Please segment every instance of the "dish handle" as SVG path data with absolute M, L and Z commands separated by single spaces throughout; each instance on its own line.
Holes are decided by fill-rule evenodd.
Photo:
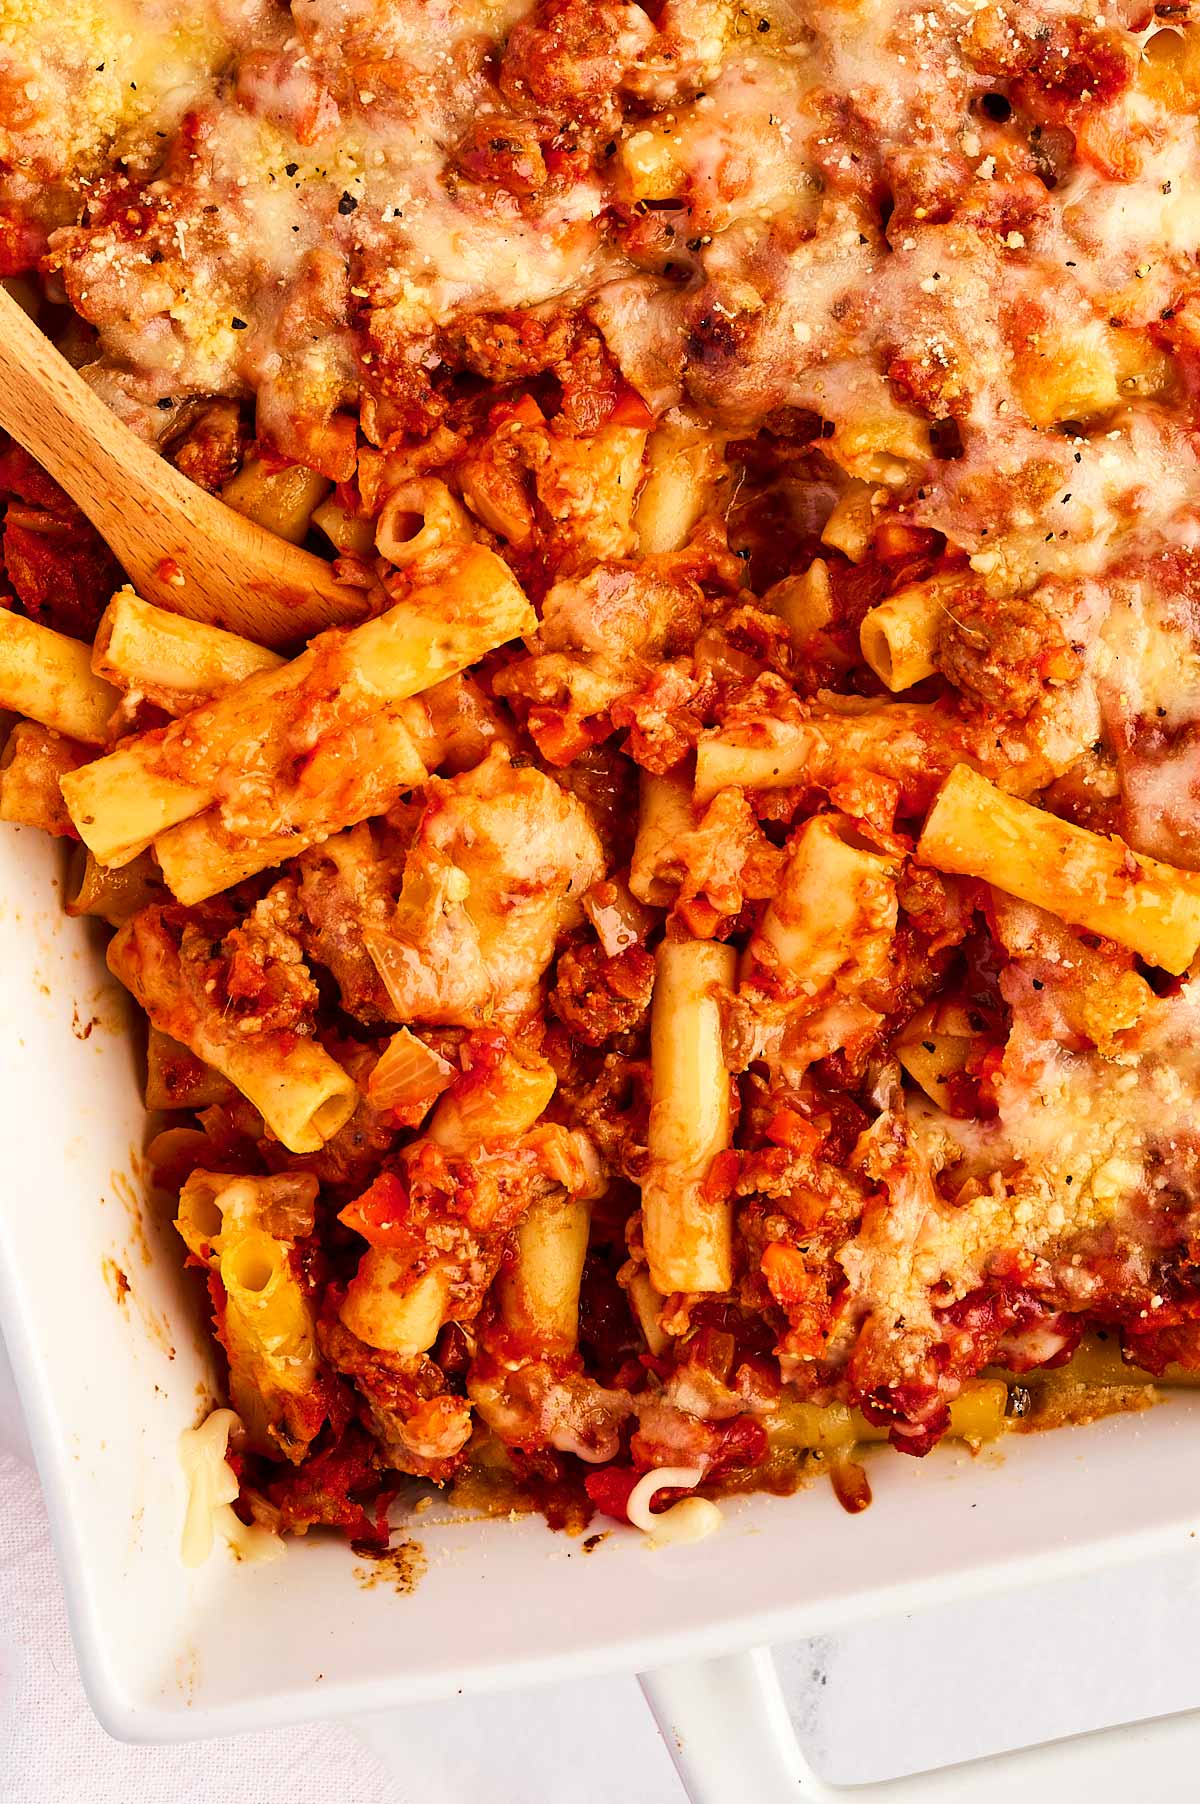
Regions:
M 1196 1713 L 1188 1712 L 1073 1737 L 932 1772 L 887 1781 L 849 1786 L 832 1785 L 815 1774 L 798 1745 L 770 1651 L 757 1648 L 728 1656 L 677 1664 L 638 1677 L 691 1804 L 882 1804 L 1008 1804 L 1019 1795 L 1110 1804 L 1133 1797 L 1164 1798 L 1181 1795 L 1171 1786 L 1196 1758 L 1198 1729 Z

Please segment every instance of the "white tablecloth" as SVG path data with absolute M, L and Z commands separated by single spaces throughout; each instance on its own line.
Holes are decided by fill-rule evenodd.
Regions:
M 92 1718 L 78 1676 L 37 1482 L 12 1381 L 0 1343 L 0 1804 L 397 1804 L 612 1804 L 684 1804 L 673 1770 L 632 1677 L 595 1680 L 486 1699 L 453 1700 L 347 1725 L 318 1725 L 165 1749 L 129 1747 L 111 1741 Z M 958 1605 L 793 1645 L 777 1652 L 797 1727 L 815 1764 L 833 1780 L 854 1784 L 1200 1704 L 1200 1552 L 968 1605 Z M 1051 1790 L 1057 1804 L 1127 1804 L 1124 1792 L 1107 1795 L 1093 1765 L 1074 1780 L 1056 1767 Z M 1198 1793 L 1199 1722 L 1194 1755 L 1155 1779 L 1152 1804 L 1192 1804 Z

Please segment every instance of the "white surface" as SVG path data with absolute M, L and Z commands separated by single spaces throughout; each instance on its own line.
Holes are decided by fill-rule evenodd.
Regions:
M 816 1684 L 802 1710 L 810 1756 L 826 1776 L 842 1783 L 860 1782 L 962 1760 L 1200 1705 L 1200 1556 L 1184 1555 L 971 1604 L 940 1609 L 779 1651 L 781 1677 L 790 1699 L 801 1700 L 816 1674 Z M 1181 1772 L 1176 1796 L 1196 1798 L 1200 1742 L 1198 1718 L 1187 1791 Z M 1092 1790 L 1090 1804 L 1109 1804 L 1109 1798 Z
M 87 1703 L 70 1643 L 65 1604 L 51 1553 L 48 1528 L 11 1379 L 0 1342 L 0 1682 L 0 1800 L 8 1804 L 203 1804 L 346 1804 L 385 1804 L 390 1784 L 380 1764 L 346 1727 L 335 1724 L 310 1725 L 229 1740 L 158 1749 L 118 1744 L 104 1734 Z
M 171 1804 L 329 1804 L 522 1804 L 683 1804 L 682 1791 L 633 1678 L 600 1678 L 489 1698 L 450 1700 L 356 1720 L 351 1727 L 397 1777 L 389 1778 L 336 1727 L 300 1728 L 182 1748 L 129 1748 L 108 1740 L 88 1710 L 67 1636 L 65 1610 L 37 1503 L 17 1519 L 30 1608 L 14 1608 L 19 1574 L 0 1565 L 5 1606 L 0 1628 L 0 1802 L 25 1804 Z M 948 1607 L 785 1646 L 776 1655 L 793 1718 L 815 1766 L 842 1783 L 872 1780 L 1200 1703 L 1200 1556 L 1183 1555 L 993 1599 Z M 1054 1804 L 1125 1804 L 1131 1792 L 1123 1764 L 1100 1779 L 1083 1749 L 1054 1772 Z M 1199 1720 L 1153 1792 L 1156 1804 L 1195 1799 Z M 28 1442 L 0 1344 L 0 1455 L 28 1461 Z M 330 1754 L 339 1762 L 336 1792 L 312 1783 Z M 25 1469 L 25 1496 L 33 1496 L 36 1481 Z M 1030 1804 L 1046 1795 L 1025 1787 Z M 959 1796 L 971 1804 L 966 1776 Z
M 848 1787 L 828 1781 L 810 1764 L 796 1738 L 776 1663 L 769 1649 L 761 1648 L 698 1662 L 684 1662 L 642 1676 L 641 1683 L 692 1804 L 915 1804 L 1009 1804 L 1013 1798 L 1101 1800 L 1137 1797 L 1164 1798 L 1194 1794 L 1193 1778 L 1199 1718 L 1192 1710 L 1134 1727 L 1122 1726 L 953 1766 Z

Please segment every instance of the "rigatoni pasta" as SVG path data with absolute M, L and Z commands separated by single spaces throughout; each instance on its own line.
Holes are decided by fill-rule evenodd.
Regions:
M 677 773 L 655 774 L 643 772 L 640 777 L 637 834 L 632 851 L 630 869 L 630 888 L 634 896 L 643 903 L 661 906 L 672 898 L 671 861 L 677 841 L 695 825 L 690 786 L 686 776 Z
M 220 1282 L 223 1299 L 223 1337 L 229 1365 L 231 1399 L 252 1448 L 295 1463 L 301 1462 L 324 1422 L 328 1401 L 319 1373 L 314 1312 L 309 1291 L 296 1258 L 297 1244 L 312 1234 L 316 1181 L 289 1175 L 260 1179 L 197 1169 L 183 1186 L 176 1225 L 194 1257 L 213 1270 Z
M 407 716 L 398 710 L 382 712 L 326 739 L 295 782 L 278 785 L 272 819 L 266 832 L 238 831 L 228 827 L 216 806 L 156 836 L 152 844 L 165 881 L 178 901 L 191 906 L 258 872 L 279 864 L 351 825 L 386 811 L 405 791 L 420 785 L 428 774 L 409 730 Z
M 68 914 L 96 916 L 117 927 L 148 905 L 168 899 L 160 869 L 152 853 L 147 851 L 122 867 L 110 869 L 98 863 L 93 854 L 80 844 L 73 853 L 65 893 L 65 906 Z
M 319 473 L 296 463 L 272 470 L 264 459 L 251 456 L 237 474 L 222 487 L 221 495 L 226 504 L 278 537 L 296 545 L 303 542 L 316 509 L 330 491 L 331 483 Z
M 258 1110 L 266 1124 L 291 1153 L 315 1152 L 345 1124 L 359 1102 L 356 1083 L 315 1040 L 289 1035 L 285 1045 L 263 1031 L 242 1031 L 228 1022 L 219 1003 L 193 968 L 186 940 L 181 944 L 163 910 L 152 906 L 139 912 L 120 928 L 109 949 L 109 966 L 144 1007 L 152 1024 L 190 1048 L 199 1059 L 226 1077 Z
M 371 1247 L 363 1254 L 340 1307 L 340 1318 L 344 1326 L 364 1344 L 404 1359 L 412 1359 L 432 1347 L 445 1322 L 450 1301 L 451 1275 L 447 1263 L 438 1261 L 414 1276 L 410 1262 L 389 1249 Z
M 278 668 L 284 661 L 280 655 L 240 635 L 169 612 L 143 600 L 127 586 L 116 593 L 98 623 L 92 656 L 93 672 L 123 691 L 134 690 L 174 716 L 260 672 Z
M 898 918 L 896 876 L 900 864 L 896 856 L 871 845 L 846 818 L 826 813 L 810 817 L 791 848 L 775 895 L 769 900 L 746 952 L 751 981 L 756 969 L 795 991 L 813 996 L 835 981 L 840 988 L 852 988 L 879 977 L 886 966 Z
M 860 642 L 864 658 L 888 689 L 898 693 L 932 675 L 937 667 L 937 649 L 944 616 L 953 605 L 955 593 L 962 585 L 961 578 L 949 575 L 904 587 L 868 611 L 860 627 Z
M 558 1357 L 573 1353 L 578 1341 L 580 1289 L 588 1243 L 590 1209 L 586 1199 L 554 1193 L 533 1203 L 517 1228 L 511 1259 L 497 1277 L 495 1289 L 497 1307 L 507 1331 L 537 1348 L 539 1354 Z

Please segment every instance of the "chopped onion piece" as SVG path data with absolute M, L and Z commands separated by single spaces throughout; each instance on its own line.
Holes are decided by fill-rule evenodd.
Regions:
M 453 1067 L 407 1028 L 401 1028 L 389 1041 L 368 1079 L 366 1087 L 367 1099 L 374 1108 L 400 1115 L 405 1125 L 415 1126 L 422 1120 L 437 1099 L 452 1083 L 456 1074 Z
M 602 949 L 607 957 L 612 957 L 645 940 L 656 921 L 655 912 L 636 901 L 624 881 L 609 879 L 593 885 L 584 897 L 582 905 L 597 935 Z
M 523 1139 L 523 1146 L 534 1153 L 544 1174 L 559 1184 L 571 1195 L 595 1200 L 604 1194 L 608 1186 L 608 1178 L 594 1144 L 588 1135 L 579 1129 L 569 1129 L 557 1123 L 545 1123 L 533 1128 Z

